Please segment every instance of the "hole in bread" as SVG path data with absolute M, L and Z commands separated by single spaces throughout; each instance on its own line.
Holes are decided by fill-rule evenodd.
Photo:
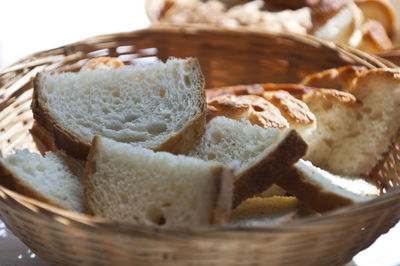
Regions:
M 166 92 L 166 90 L 165 89 L 161 89 L 160 92 L 160 97 L 163 98 L 165 96 Z
M 191 86 L 191 82 L 190 77 L 185 75 L 184 77 L 184 81 L 186 88 L 190 88 Z
M 106 108 L 102 108 L 102 112 L 105 114 L 109 114 L 110 112 L 110 110 Z
M 260 107 L 262 106 L 252 105 L 252 107 L 253 107 L 255 111 L 260 112 L 264 111 L 264 108 Z
M 39 172 L 44 172 L 45 171 L 45 167 L 42 165 L 40 164 L 36 166 L 36 170 L 41 171 Z
M 153 123 L 148 126 L 148 132 L 153 135 L 157 135 L 161 133 L 166 131 L 167 129 L 167 128 L 166 124 L 160 123 Z
M 129 114 L 125 115 L 125 121 L 130 122 L 131 122 L 139 118 L 140 116 L 136 114 Z
M 166 219 L 163 211 L 160 206 L 152 205 L 150 206 L 149 206 L 146 212 L 146 217 L 148 220 L 150 222 L 156 225 L 163 225 L 166 223 Z
M 210 160 L 214 160 L 216 158 L 216 154 L 212 153 L 208 153 L 207 155 L 207 159 Z

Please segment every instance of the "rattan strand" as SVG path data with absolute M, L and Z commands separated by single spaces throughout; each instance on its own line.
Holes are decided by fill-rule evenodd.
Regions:
M 396 189 L 368 203 L 349 207 L 318 217 L 298 220 L 292 224 L 273 227 L 248 229 L 207 227 L 184 231 L 161 229 L 109 222 L 57 209 L 0 187 L 0 217 L 12 231 L 38 255 L 55 265 L 341 265 L 347 262 L 359 251 L 367 247 L 380 235 L 388 231 L 400 218 L 400 190 Z M 89 58 L 104 55 L 117 56 L 127 63 L 150 62 L 158 58 L 164 60 L 171 56 L 180 57 L 192 56 L 199 59 L 209 87 L 250 83 L 273 82 L 296 82 L 309 73 L 328 68 L 351 64 L 363 65 L 369 68 L 394 66 L 386 61 L 357 51 L 305 36 L 242 31 L 225 31 L 209 28 L 181 28 L 160 26 L 140 31 L 107 35 L 90 38 L 80 42 L 32 55 L 0 70 L 0 152 L 5 155 L 15 149 L 26 148 L 35 149 L 29 130 L 32 124 L 32 116 L 29 106 L 32 93 L 32 79 L 36 73 L 43 70 L 54 71 L 77 71 Z

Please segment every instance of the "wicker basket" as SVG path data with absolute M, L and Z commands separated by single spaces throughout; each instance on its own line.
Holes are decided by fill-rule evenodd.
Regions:
M 181 231 L 111 222 L 58 209 L 31 199 L 0 186 L 0 208 L 1 218 L 12 232 L 41 257 L 56 265 L 341 265 L 351 260 L 356 253 L 370 245 L 376 238 L 390 229 L 400 219 L 400 189 L 395 189 L 370 202 L 348 207 L 317 217 L 296 220 L 293 224 L 271 227 L 244 229 L 229 227 L 204 227 Z M 0 150 L 3 155 L 20 148 L 36 149 L 29 131 L 32 124 L 32 114 L 29 107 L 32 93 L 32 78 L 40 71 L 76 71 L 91 57 L 103 55 L 118 56 L 127 63 L 147 62 L 159 58 L 164 60 L 171 56 L 180 57 L 192 56 L 199 58 L 208 87 L 261 82 L 296 82 L 308 73 L 328 68 L 351 64 L 363 65 L 369 68 L 394 66 L 385 61 L 361 52 L 338 46 L 309 37 L 283 34 L 269 34 L 258 32 L 224 31 L 208 28 L 189 28 L 156 27 L 145 30 L 94 37 L 66 46 L 32 55 L 0 71 Z

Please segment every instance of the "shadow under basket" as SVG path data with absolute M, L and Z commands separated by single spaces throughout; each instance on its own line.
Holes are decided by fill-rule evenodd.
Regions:
M 342 265 L 351 260 L 354 255 L 371 244 L 383 233 L 387 232 L 400 219 L 400 189 L 394 188 L 372 201 L 347 207 L 316 217 L 299 219 L 289 224 L 259 228 L 203 227 L 183 230 L 159 228 L 112 222 L 59 209 L 26 197 L 0 186 L 0 218 L 5 222 L 9 229 L 38 255 L 54 265 L 299 265 Z M 271 82 L 297 82 L 310 73 L 330 68 L 351 64 L 364 66 L 370 69 L 381 67 L 396 67 L 387 61 L 350 48 L 339 46 L 307 36 L 243 31 L 229 31 L 210 28 L 174 27 L 159 26 L 139 31 L 98 36 L 58 48 L 34 54 L 0 70 L 0 151 L 4 156 L 16 149 L 27 148 L 31 150 L 37 150 L 29 131 L 33 122 L 30 106 L 33 84 L 32 79 L 39 71 L 77 71 L 88 59 L 99 56 L 116 56 L 128 64 L 144 63 L 171 57 L 195 57 L 199 59 L 208 87 Z M 376 172 L 397 180 L 398 155 L 394 146 L 392 152 L 386 155 Z

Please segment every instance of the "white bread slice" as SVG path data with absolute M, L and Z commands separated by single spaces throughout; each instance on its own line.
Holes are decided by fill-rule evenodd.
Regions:
M 310 147 L 304 159 L 309 160 L 315 165 L 335 174 L 349 176 L 368 176 L 382 155 L 391 148 L 398 135 L 400 127 L 400 84 L 400 72 L 395 70 L 378 69 L 365 71 L 356 79 L 354 87 L 349 90 L 346 98 L 343 91 L 341 97 L 326 97 L 333 93 L 321 93 L 321 90 L 315 90 L 303 97 L 303 98 L 317 118 L 317 128 L 311 136 L 305 139 Z M 334 94 L 339 95 L 338 90 Z
M 315 210 L 321 212 L 332 210 L 341 207 L 360 202 L 364 202 L 372 199 L 379 195 L 380 191 L 373 185 L 368 183 L 364 180 L 359 178 L 341 177 L 343 176 L 334 175 L 324 170 L 314 166 L 311 162 L 300 159 L 290 170 L 286 172 L 285 176 L 277 180 L 277 184 L 294 195 L 303 202 Z
M 206 125 L 206 131 L 197 147 L 188 153 L 189 155 L 206 160 L 210 160 L 230 166 L 234 169 L 235 178 L 234 189 L 234 197 L 233 206 L 235 207 L 244 200 L 265 191 L 269 187 L 293 164 L 306 153 L 307 146 L 303 140 L 295 130 L 288 129 L 283 132 L 276 128 L 265 129 L 251 123 L 247 120 L 237 121 L 221 116 L 213 119 Z
M 89 154 L 84 175 L 86 206 L 89 213 L 113 220 L 130 222 L 147 225 L 159 225 L 171 227 L 183 227 L 212 224 L 221 224 L 226 222 L 229 218 L 232 200 L 233 178 L 231 170 L 221 165 L 181 155 L 175 155 L 165 152 L 155 152 L 151 150 L 123 143 L 119 143 L 109 139 L 96 136 Z
M 40 73 L 35 79 L 32 109 L 35 119 L 40 126 L 49 132 L 58 148 L 63 150 L 73 157 L 84 160 L 87 155 L 94 135 L 99 135 L 111 138 L 121 142 L 131 143 L 156 150 L 163 150 L 175 153 L 185 152 L 193 142 L 201 136 L 204 130 L 206 105 L 205 101 L 204 80 L 197 59 L 169 59 L 166 63 L 158 62 L 152 64 L 131 66 L 124 66 L 117 69 L 108 68 L 106 69 L 84 70 L 77 73 Z
M 46 157 L 42 158 L 39 154 L 30 152 L 27 150 L 17 150 L 15 153 L 4 158 L 0 158 L 0 180 L 3 185 L 22 194 L 58 207 L 81 213 L 84 212 L 84 200 L 82 178 L 84 167 L 84 163 L 67 156 L 57 153 L 50 152 L 46 153 Z

